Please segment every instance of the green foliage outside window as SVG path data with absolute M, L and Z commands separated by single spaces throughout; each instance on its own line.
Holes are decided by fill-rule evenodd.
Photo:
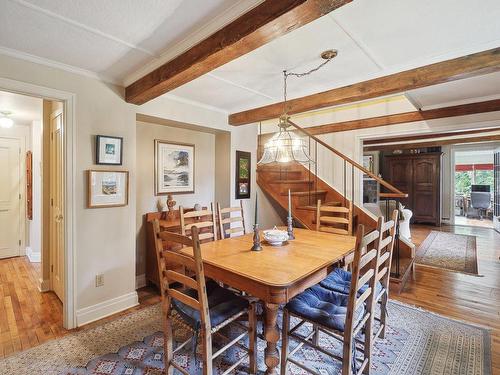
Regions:
M 455 172 L 455 193 L 460 194 L 469 195 L 471 191 L 471 185 L 473 184 L 472 171 L 461 171 L 459 172 Z M 483 185 L 490 185 L 490 191 L 493 191 L 493 170 L 475 170 L 475 179 L 474 184 Z

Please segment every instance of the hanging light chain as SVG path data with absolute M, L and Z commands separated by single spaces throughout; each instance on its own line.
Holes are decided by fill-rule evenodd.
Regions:
M 288 70 L 283 70 L 284 80 L 284 88 L 283 95 L 284 99 L 283 104 L 283 112 L 285 116 L 287 112 L 287 80 L 289 76 L 293 76 L 299 78 L 309 75 L 317 71 L 327 64 L 331 61 L 332 61 L 335 56 L 331 56 L 333 57 L 328 58 L 319 65 L 316 67 L 305 72 L 300 73 L 290 72 L 286 71 Z

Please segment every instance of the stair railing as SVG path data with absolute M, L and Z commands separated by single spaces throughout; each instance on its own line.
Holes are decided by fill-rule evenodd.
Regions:
M 386 192 L 379 192 L 378 196 L 379 200 L 385 201 L 386 211 L 386 217 L 390 217 L 389 208 L 389 201 L 393 199 L 396 203 L 396 210 L 399 206 L 400 200 L 408 197 L 408 194 L 401 191 L 386 181 L 347 156 L 334 148 L 302 127 L 289 120 L 290 124 L 301 133 L 308 137 L 309 156 L 312 157 L 312 145 L 314 145 L 314 154 L 313 163 L 308 163 L 309 175 L 309 204 L 313 204 L 312 197 L 318 198 L 311 191 L 317 192 L 318 188 L 318 145 L 322 146 L 341 159 L 343 167 L 342 176 L 343 203 L 345 208 L 347 205 L 347 189 L 348 169 L 350 169 L 350 199 L 354 207 L 355 173 L 367 175 L 388 191 Z M 399 222 L 396 227 L 395 260 L 395 272 L 391 273 L 396 277 L 400 277 L 400 255 L 399 232 Z M 314 164 L 314 181 L 311 181 L 311 164 Z M 336 163 L 332 163 L 332 172 L 334 173 L 333 165 Z

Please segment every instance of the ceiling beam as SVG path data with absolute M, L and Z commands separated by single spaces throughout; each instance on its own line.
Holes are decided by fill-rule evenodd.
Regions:
M 444 118 L 455 117 L 489 112 L 500 111 L 500 99 L 486 101 L 440 108 L 428 110 L 416 111 L 402 113 L 355 120 L 340 122 L 308 127 L 307 130 L 313 134 L 317 135 L 322 134 L 371 128 L 383 126 Z
M 446 132 L 427 134 L 419 134 L 408 136 L 395 137 L 379 139 L 375 139 L 365 140 L 363 143 L 364 146 L 377 145 L 388 145 L 395 146 L 394 143 L 402 142 L 417 141 L 427 139 L 432 139 L 465 135 L 484 133 L 492 132 L 500 130 L 500 127 L 494 127 L 492 128 L 487 128 L 470 130 L 450 132 Z
M 385 151 L 397 149 L 417 149 L 427 147 L 437 147 L 446 145 L 476 143 L 483 142 L 500 141 L 500 134 L 493 135 L 486 135 L 475 137 L 457 138 L 422 142 L 408 143 L 404 144 L 373 146 L 364 147 L 363 151 Z
M 313 21 L 322 16 L 352 1 L 353 0 L 266 0 L 260 4 L 185 52 L 159 67 L 125 88 L 125 97 L 127 102 L 140 105 L 201 76 L 287 33 Z
M 410 90 L 495 72 L 500 70 L 500 48 L 493 49 L 401 72 L 338 88 L 290 100 L 287 103 L 288 114 L 294 114 L 337 105 L 349 103 L 402 92 Z M 240 125 L 277 118 L 283 113 L 283 102 L 273 104 L 236 113 L 229 115 L 229 125 Z

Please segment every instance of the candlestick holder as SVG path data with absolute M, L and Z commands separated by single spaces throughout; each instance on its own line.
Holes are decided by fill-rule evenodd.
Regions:
M 288 216 L 287 221 L 287 227 L 288 239 L 290 240 L 294 240 L 295 238 L 293 231 L 293 218 L 290 216 Z
M 261 251 L 262 249 L 259 230 L 259 226 L 257 223 L 253 225 L 253 229 L 254 233 L 253 238 L 253 245 L 251 249 L 253 251 Z

